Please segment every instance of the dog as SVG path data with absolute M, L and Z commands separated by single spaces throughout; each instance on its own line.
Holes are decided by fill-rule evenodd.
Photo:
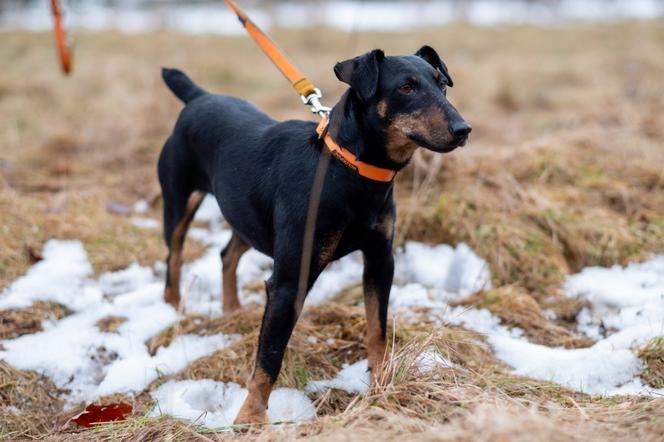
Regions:
M 223 314 L 239 310 L 236 271 L 241 255 L 252 247 L 274 259 L 273 274 L 266 283 L 267 299 L 261 328 L 254 370 L 247 383 L 248 395 L 236 419 L 236 424 L 267 423 L 267 402 L 281 367 L 283 355 L 305 299 L 297 293 L 303 280 L 305 295 L 327 264 L 359 249 L 364 257 L 363 284 L 367 328 L 366 341 L 369 369 L 376 375 L 386 356 L 387 311 L 394 270 L 393 243 L 396 216 L 392 176 L 406 166 L 418 147 L 445 154 L 465 144 L 472 129 L 446 97 L 446 91 L 454 84 L 446 66 L 434 49 L 425 45 L 412 56 L 388 56 L 378 49 L 334 65 L 335 77 L 350 86 L 330 113 L 328 128 L 317 131 L 316 122 L 294 120 L 277 123 L 252 104 L 239 98 L 210 94 L 193 83 L 184 73 L 175 69 L 162 69 L 163 79 L 174 94 L 186 104 L 161 153 L 157 168 L 163 196 L 164 236 L 168 249 L 165 300 L 177 308 L 180 300 L 179 288 L 182 249 L 187 229 L 205 194 L 214 194 L 224 217 L 232 227 L 232 238 L 221 253 L 223 280 Z M 350 156 L 331 155 L 324 175 L 309 255 L 302 254 L 313 183 L 321 157 L 328 155 L 333 145 L 343 147 Z M 389 174 L 376 179 L 362 173 L 361 166 Z M 301 278 L 301 269 L 308 267 L 308 274 Z

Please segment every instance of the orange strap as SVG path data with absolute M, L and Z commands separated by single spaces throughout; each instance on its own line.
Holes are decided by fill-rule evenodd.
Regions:
M 287 58 L 284 54 L 268 36 L 260 30 L 233 0 L 224 0 L 226 4 L 236 15 L 249 34 L 280 71 L 291 83 L 293 87 L 299 95 L 306 97 L 315 93 L 315 86 L 304 76 L 297 69 Z
M 394 170 L 382 168 L 357 160 L 356 156 L 351 152 L 334 142 L 326 129 L 329 121 L 327 118 L 323 118 L 319 124 L 316 130 L 319 136 L 324 136 L 324 142 L 333 155 L 348 167 L 354 170 L 360 175 L 375 181 L 386 182 L 391 182 L 394 178 L 396 174 Z
M 70 49 L 67 43 L 67 39 L 64 28 L 62 24 L 62 11 L 58 0 L 51 0 L 51 4 L 54 21 L 54 30 L 56 43 L 62 67 L 65 74 L 70 74 L 72 65 Z

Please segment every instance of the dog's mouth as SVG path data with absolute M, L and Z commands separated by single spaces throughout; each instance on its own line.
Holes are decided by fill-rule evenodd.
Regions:
M 408 138 L 419 146 L 432 151 L 440 153 L 448 153 L 454 150 L 458 147 L 465 146 L 469 137 L 466 135 L 459 137 L 453 137 L 450 141 L 440 144 L 434 144 L 428 141 L 423 137 L 416 133 L 408 134 Z

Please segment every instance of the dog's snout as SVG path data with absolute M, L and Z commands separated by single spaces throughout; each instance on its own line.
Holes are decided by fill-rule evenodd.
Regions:
M 464 137 L 469 135 L 472 130 L 472 126 L 465 121 L 461 120 L 462 121 L 457 121 L 451 124 L 450 129 L 453 136 L 458 137 Z

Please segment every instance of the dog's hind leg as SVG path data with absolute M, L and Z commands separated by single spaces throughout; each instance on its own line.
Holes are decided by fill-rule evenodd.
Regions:
M 223 306 L 223 310 L 224 314 L 239 310 L 241 307 L 238 297 L 237 290 L 237 269 L 240 258 L 250 247 L 234 230 L 232 236 L 227 245 L 221 253 L 222 269 L 222 276 L 223 282 L 222 286 Z
M 165 301 L 177 309 L 180 301 L 180 278 L 182 262 L 182 253 L 185 239 L 188 228 L 197 210 L 205 196 L 204 192 L 195 191 L 185 196 L 181 194 L 173 200 L 169 199 L 164 194 L 164 237 L 169 250 L 166 262 L 167 266 L 166 286 L 164 296 Z
M 176 137 L 172 137 L 166 142 L 159 159 L 158 172 L 163 198 L 163 211 L 164 239 L 168 248 L 166 285 L 164 296 L 165 301 L 178 308 L 180 299 L 180 274 L 182 262 L 182 251 L 186 234 L 188 227 L 204 197 L 205 193 L 199 191 L 195 183 L 197 172 L 189 154 L 189 150 L 178 141 Z

